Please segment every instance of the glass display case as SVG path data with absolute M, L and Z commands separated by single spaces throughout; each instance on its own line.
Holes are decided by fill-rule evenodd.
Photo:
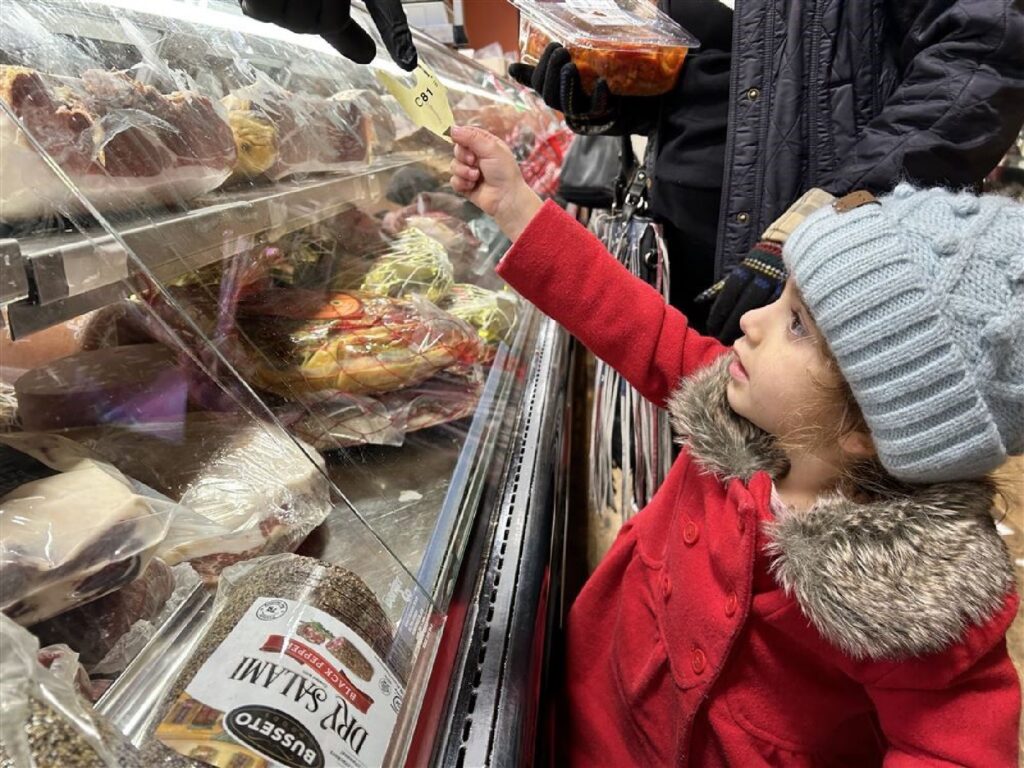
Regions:
M 481 600 L 481 578 L 525 532 L 526 476 L 549 473 L 566 341 L 559 330 L 503 286 L 492 269 L 508 245 L 492 220 L 447 188 L 450 143 L 411 122 L 380 82 L 378 71 L 411 82 L 381 51 L 371 67 L 352 65 L 322 41 L 249 20 L 233 4 L 170 2 L 157 9 L 133 0 L 5 0 L 0 41 L 0 559 L 2 625 L 4 691 L 15 691 L 17 723 L 0 729 L 0 762 L 42 766 L 46 744 L 27 720 L 65 723 L 100 765 L 317 765 L 400 765 L 406 760 L 429 682 L 453 673 L 434 663 L 440 636 L 469 647 L 446 623 L 459 578 Z M 535 190 L 552 193 L 568 137 L 557 115 L 508 81 L 417 34 L 419 54 L 446 86 L 456 122 L 481 125 L 509 142 Z

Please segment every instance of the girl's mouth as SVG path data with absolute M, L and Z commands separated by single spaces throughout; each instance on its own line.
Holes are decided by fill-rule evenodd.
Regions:
M 734 380 L 745 382 L 748 381 L 748 376 L 746 370 L 737 357 L 734 358 L 728 367 L 728 372 Z

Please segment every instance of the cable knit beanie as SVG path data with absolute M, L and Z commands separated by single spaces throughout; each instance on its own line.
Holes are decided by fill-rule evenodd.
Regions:
M 843 210 L 842 201 L 815 212 L 794 231 L 784 246 L 784 260 L 867 420 L 881 463 L 896 477 L 913 483 L 978 478 L 1000 465 L 1008 455 L 1024 453 L 1024 207 L 1006 198 L 957 193 L 941 189 L 917 190 L 905 183 L 877 202 Z

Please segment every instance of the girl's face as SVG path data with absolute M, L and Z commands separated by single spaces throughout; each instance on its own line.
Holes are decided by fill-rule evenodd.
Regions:
M 734 411 L 765 431 L 781 439 L 796 438 L 806 429 L 819 427 L 822 419 L 822 385 L 831 386 L 839 382 L 822 351 L 813 322 L 790 279 L 779 299 L 767 306 L 745 313 L 739 322 L 744 335 L 734 345 L 736 358 L 729 367 L 730 379 L 727 388 L 727 400 Z

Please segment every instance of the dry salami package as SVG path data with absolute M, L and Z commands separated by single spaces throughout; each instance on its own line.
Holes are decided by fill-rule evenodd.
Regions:
M 9 433 L 0 436 L 0 579 L 3 585 L 0 609 L 20 624 L 29 625 L 105 595 L 137 579 L 162 544 L 176 515 L 186 510 L 125 475 L 80 444 L 52 433 Z
M 154 739 L 165 747 L 209 765 L 225 768 L 237 765 L 296 768 L 365 768 L 382 765 L 403 701 L 405 681 L 386 661 L 395 643 L 393 627 L 375 595 L 357 575 L 342 567 L 292 555 L 281 555 L 240 564 L 226 571 L 216 597 L 213 620 L 169 693 Z
M 688 50 L 698 46 L 698 41 L 665 13 L 646 0 L 513 0 L 513 4 L 521 11 L 520 42 L 523 61 L 535 64 L 550 41 L 561 43 L 568 51 L 579 72 L 584 89 L 591 93 L 598 79 L 605 79 L 612 94 L 631 96 L 653 96 L 668 92 L 675 84 Z

